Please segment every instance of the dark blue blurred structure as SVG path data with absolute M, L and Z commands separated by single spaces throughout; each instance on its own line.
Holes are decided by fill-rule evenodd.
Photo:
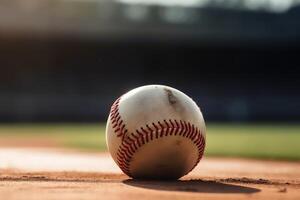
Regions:
M 300 117 L 299 69 L 300 31 L 300 8 L 295 6 L 285 10 L 275 7 L 269 7 L 275 9 L 246 9 L 245 4 L 240 4 L 236 7 L 213 3 L 201 6 L 178 6 L 133 4 L 127 1 L 116 2 L 96 1 L 83 2 L 73 0 L 46 4 L 35 1 L 25 8 L 19 5 L 21 1 L 4 1 L 0 3 L 0 62 L 1 66 L 0 81 L 0 122 L 63 121 L 98 121 L 106 119 L 110 106 L 114 100 L 129 89 L 146 84 L 166 84 L 179 89 L 191 96 L 201 107 L 207 120 L 228 121 L 299 121 Z

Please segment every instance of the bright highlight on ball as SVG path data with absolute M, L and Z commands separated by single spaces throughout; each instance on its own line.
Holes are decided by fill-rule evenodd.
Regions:
M 106 140 L 109 151 L 112 157 L 124 173 L 133 178 L 154 179 L 177 179 L 189 173 L 198 163 L 203 155 L 205 147 L 205 123 L 200 109 L 192 99 L 180 91 L 171 87 L 160 85 L 149 85 L 133 89 L 116 100 L 112 106 L 107 123 L 106 132 Z

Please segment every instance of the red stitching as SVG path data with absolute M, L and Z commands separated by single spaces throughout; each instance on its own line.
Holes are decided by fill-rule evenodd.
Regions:
M 131 136 L 128 136 L 126 140 L 122 141 L 122 142 L 118 151 L 117 156 L 118 163 L 122 171 L 131 177 L 130 167 L 130 163 L 132 158 L 136 152 L 138 148 L 147 143 L 155 139 L 158 139 L 158 133 L 161 132 L 160 138 L 161 137 L 169 136 L 173 134 L 177 135 L 191 139 L 192 141 L 198 149 L 198 156 L 197 160 L 192 169 L 196 166 L 201 159 L 203 155 L 205 146 L 205 140 L 202 134 L 201 130 L 196 127 L 188 122 L 182 121 L 179 123 L 174 120 L 169 119 L 169 125 L 166 119 L 162 122 L 152 123 L 152 128 L 148 125 L 145 127 L 141 127 L 134 132 L 136 133 L 131 133 Z M 152 137 L 154 133 L 156 137 Z M 183 132 L 185 134 L 180 134 Z
M 112 127 L 117 135 L 117 137 L 122 137 L 122 141 L 123 140 L 125 135 L 128 131 L 126 128 L 126 127 L 123 120 L 122 121 L 121 116 L 119 112 L 119 105 L 121 98 L 121 97 L 114 102 L 111 108 L 110 115 L 112 126 Z
M 145 127 L 141 127 L 135 130 L 135 132 L 128 135 L 125 135 L 128 131 L 125 124 L 120 115 L 119 110 L 120 96 L 114 103 L 111 108 L 110 115 L 113 130 L 117 135 L 117 137 L 121 137 L 122 141 L 117 153 L 117 162 L 123 172 L 130 176 L 131 176 L 130 167 L 130 163 L 133 156 L 139 147 L 155 139 L 159 139 L 161 137 L 176 135 L 187 138 L 191 139 L 198 149 L 198 156 L 197 160 L 192 169 L 196 166 L 201 159 L 203 155 L 205 147 L 205 140 L 202 133 L 200 129 L 188 122 L 180 120 L 179 121 L 170 119 L 151 123 L 151 126 L 147 124 Z

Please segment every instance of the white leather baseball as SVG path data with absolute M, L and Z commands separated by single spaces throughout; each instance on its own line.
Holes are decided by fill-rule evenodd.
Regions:
M 149 85 L 133 89 L 116 100 L 111 109 L 106 128 L 106 137 L 107 145 L 112 157 L 124 173 L 133 178 L 164 179 L 178 179 L 192 170 L 202 158 L 205 146 L 205 123 L 200 109 L 192 99 L 180 91 L 171 87 L 160 85 Z

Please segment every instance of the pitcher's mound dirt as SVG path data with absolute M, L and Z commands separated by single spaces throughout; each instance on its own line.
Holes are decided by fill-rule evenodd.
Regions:
M 153 181 L 133 180 L 123 174 L 113 162 L 107 153 L 95 153 L 91 154 L 52 150 L 46 149 L 0 149 L 0 199 L 97 199 L 171 199 L 256 199 L 300 199 L 300 162 L 285 162 L 265 161 L 241 159 L 209 158 L 203 159 L 197 167 L 188 175 L 177 181 Z

